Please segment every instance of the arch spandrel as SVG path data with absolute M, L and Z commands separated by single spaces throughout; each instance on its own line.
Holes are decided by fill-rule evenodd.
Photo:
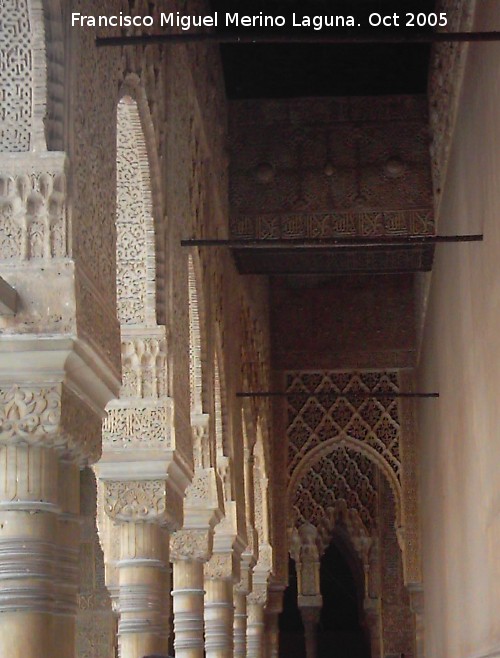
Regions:
M 120 99 L 117 109 L 117 297 L 118 316 L 121 325 L 152 326 L 156 325 L 156 298 L 155 281 L 156 277 L 155 240 L 155 229 L 149 168 L 146 145 L 137 104 L 131 96 L 125 95 Z

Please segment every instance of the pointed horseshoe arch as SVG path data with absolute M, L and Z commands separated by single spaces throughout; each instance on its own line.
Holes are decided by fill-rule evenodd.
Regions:
M 360 444 L 359 440 L 354 439 L 348 436 L 342 436 L 329 439 L 318 446 L 309 451 L 296 468 L 292 474 L 290 480 L 287 490 L 288 514 L 291 515 L 294 495 L 301 480 L 318 461 L 332 452 L 340 446 L 345 446 L 366 457 L 378 467 L 388 481 L 394 496 L 396 509 L 396 517 L 395 522 L 397 526 L 401 525 L 402 511 L 402 495 L 401 486 L 393 470 L 383 457 L 371 446 L 364 444 Z

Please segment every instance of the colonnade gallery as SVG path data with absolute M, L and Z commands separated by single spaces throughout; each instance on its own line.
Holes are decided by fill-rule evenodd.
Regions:
M 309 0 L 105 0 L 0 0 L 0 658 L 500 658 L 500 493 L 499 464 L 500 312 L 500 199 L 499 42 L 500 8 L 498 0 L 420 0 L 417 7 L 391 0 L 332 0 L 327 7 Z M 222 24 L 226 12 L 238 13 L 238 26 Z

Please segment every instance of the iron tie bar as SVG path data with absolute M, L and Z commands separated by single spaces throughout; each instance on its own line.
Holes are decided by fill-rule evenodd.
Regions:
M 373 398 L 377 399 L 398 398 L 438 398 L 440 393 L 432 392 L 397 392 L 393 391 L 379 392 L 381 391 L 373 392 L 361 391 L 357 392 L 351 391 L 342 393 L 337 391 L 320 391 L 316 392 L 300 391 L 260 391 L 256 392 L 236 392 L 236 398 L 246 398 L 301 397 L 329 397 L 351 399 L 368 399 Z
M 432 236 L 412 236 L 365 238 L 348 237 L 328 238 L 254 239 L 185 239 L 180 241 L 181 247 L 226 247 L 242 249 L 312 249 L 316 248 L 325 249 L 368 247 L 390 247 L 417 246 L 426 244 L 480 242 L 484 239 L 483 234 L 443 236 L 436 235 Z
M 95 42 L 97 47 L 125 46 L 147 45 L 154 43 L 179 44 L 186 44 L 198 42 L 225 44 L 344 44 L 407 44 L 457 42 L 493 42 L 500 41 L 500 31 L 486 31 L 484 32 L 436 32 L 425 34 L 382 34 L 378 35 L 360 34 L 343 35 L 337 34 L 242 34 L 222 34 L 201 32 L 186 34 L 153 34 L 133 36 L 96 37 Z

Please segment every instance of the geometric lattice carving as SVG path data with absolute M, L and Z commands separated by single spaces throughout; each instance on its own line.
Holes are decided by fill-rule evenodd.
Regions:
M 149 170 L 145 139 L 142 131 L 137 103 L 129 97 L 123 97 L 118 104 L 117 113 L 117 300 L 119 321 L 123 325 L 156 325 L 155 302 L 155 251 L 154 228 Z
M 0 50 L 0 152 L 6 152 L 30 151 L 33 110 L 33 35 L 30 23 L 29 4 L 27 0 L 1 0 L 0 5 L 0 23 L 2 35 L 2 46 Z
M 322 443 L 333 438 L 348 438 L 378 453 L 399 482 L 401 473 L 400 446 L 400 425 L 397 400 L 389 398 L 361 398 L 357 400 L 338 397 L 340 393 L 369 393 L 398 392 L 398 378 L 396 372 L 317 372 L 313 373 L 289 372 L 286 377 L 286 389 L 288 393 L 313 392 L 310 396 L 299 395 L 287 397 L 288 416 L 287 425 L 288 451 L 288 473 L 292 478 L 300 464 L 311 450 L 320 447 Z
M 372 534 L 376 525 L 377 507 L 377 492 L 376 485 L 377 467 L 367 456 L 347 446 L 338 443 L 332 451 L 315 462 L 299 482 L 292 499 L 295 526 L 299 528 L 305 523 L 310 523 L 319 529 L 326 525 L 330 525 L 331 512 L 340 505 L 349 513 L 356 512 L 367 534 Z

